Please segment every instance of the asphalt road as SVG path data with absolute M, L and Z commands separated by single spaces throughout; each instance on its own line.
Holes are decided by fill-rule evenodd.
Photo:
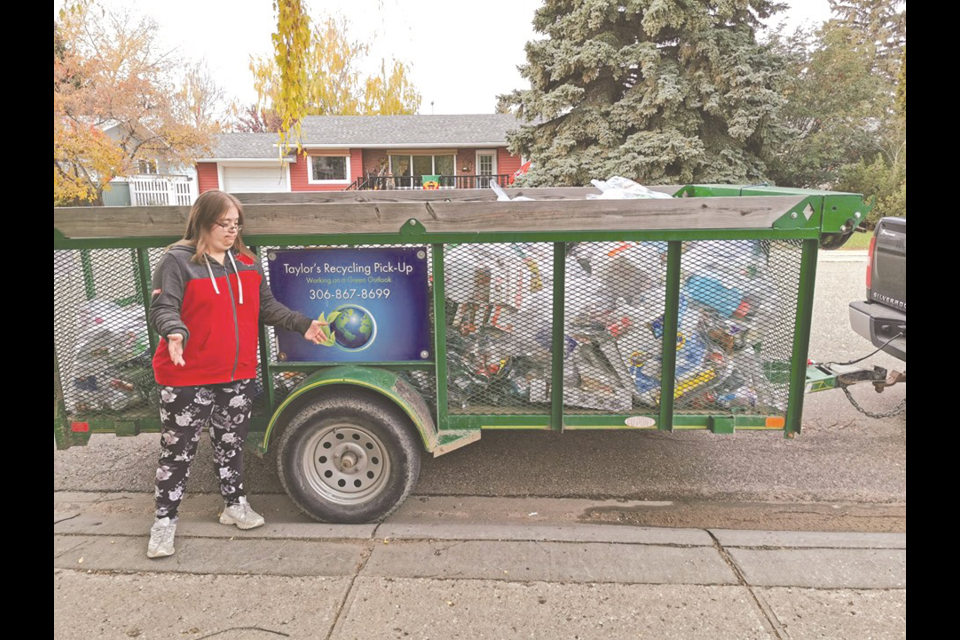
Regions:
M 425 457 L 416 495 L 532 496 L 685 501 L 691 504 L 715 502 L 834 503 L 841 510 L 853 505 L 899 506 L 905 528 L 906 478 L 906 417 L 872 420 L 854 411 L 839 390 L 807 396 L 803 434 L 790 442 L 777 433 L 743 432 L 732 435 L 715 435 L 703 432 L 571 432 L 564 434 L 540 432 L 485 432 L 479 442 L 436 459 Z M 89 446 L 54 453 L 54 490 L 152 492 L 159 436 L 149 434 L 131 438 L 94 435 Z M 867 353 L 873 349 L 848 327 L 847 303 L 863 296 L 864 261 L 861 257 L 836 261 L 837 253 L 820 260 L 810 355 L 817 361 L 844 361 Z M 253 493 L 282 493 L 271 455 L 262 461 L 249 454 L 246 486 Z M 188 491 L 195 493 L 216 492 L 208 441 L 203 443 Z M 869 388 L 855 389 L 855 395 L 874 412 L 892 408 L 907 393 L 903 385 L 878 395 Z M 881 353 L 869 362 L 903 370 L 904 364 Z

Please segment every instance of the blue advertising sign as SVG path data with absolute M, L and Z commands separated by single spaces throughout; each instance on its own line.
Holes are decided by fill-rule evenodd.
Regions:
M 276 299 L 288 307 L 300 311 L 309 317 L 330 322 L 324 345 L 315 345 L 303 339 L 302 335 L 277 327 L 276 331 L 280 361 L 379 362 L 426 360 L 432 357 L 427 280 L 427 252 L 425 246 L 383 248 L 326 248 L 277 250 L 268 253 L 270 287 Z

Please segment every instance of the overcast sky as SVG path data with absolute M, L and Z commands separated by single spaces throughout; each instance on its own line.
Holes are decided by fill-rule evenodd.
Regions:
M 483 0 L 476 2 L 441 2 L 421 0 L 353 0 L 346 2 L 304 0 L 314 20 L 325 13 L 340 13 L 349 20 L 352 37 L 371 43 L 370 72 L 377 70 L 381 58 L 395 58 L 410 64 L 412 80 L 422 95 L 421 114 L 493 113 L 497 95 L 526 86 L 516 67 L 525 62 L 524 44 L 535 37 L 531 24 L 535 9 L 542 4 L 541 0 Z M 161 39 L 166 47 L 177 49 L 184 59 L 204 60 L 228 95 L 250 103 L 256 99 L 248 66 L 249 56 L 270 54 L 270 35 L 275 27 L 271 0 L 163 0 L 149 3 L 118 0 L 100 0 L 107 7 L 130 6 L 133 11 L 151 16 L 158 24 Z M 789 0 L 790 9 L 782 16 L 792 27 L 805 21 L 820 22 L 829 16 L 828 0 Z M 55 15 L 64 2 L 55 0 Z

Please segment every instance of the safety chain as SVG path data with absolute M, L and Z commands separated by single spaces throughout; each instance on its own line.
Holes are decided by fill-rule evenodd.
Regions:
M 871 418 L 879 419 L 897 416 L 905 413 L 906 405 L 906 397 L 892 410 L 885 412 L 877 413 L 869 411 L 861 407 L 852 395 L 848 386 L 841 387 L 847 398 L 856 410 L 865 415 Z

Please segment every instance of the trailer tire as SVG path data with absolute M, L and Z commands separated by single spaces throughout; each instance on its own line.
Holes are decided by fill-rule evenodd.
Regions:
M 420 469 L 420 446 L 411 423 L 399 408 L 388 400 L 359 390 L 338 390 L 302 408 L 290 421 L 280 441 L 278 455 L 279 476 L 286 492 L 302 512 L 317 520 L 335 523 L 366 523 L 382 520 L 398 508 L 415 487 Z

